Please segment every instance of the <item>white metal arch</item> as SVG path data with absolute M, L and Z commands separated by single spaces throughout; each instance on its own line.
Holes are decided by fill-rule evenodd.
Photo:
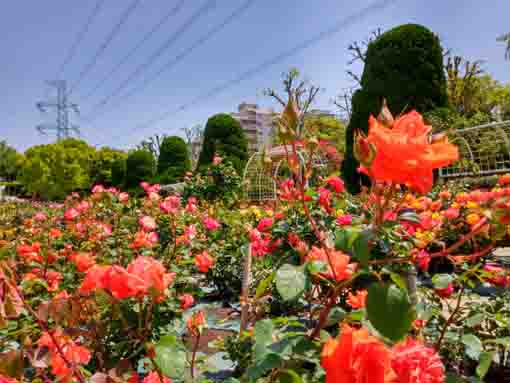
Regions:
M 451 134 L 452 138 L 452 142 L 458 141 L 464 143 L 459 148 L 461 157 L 458 161 L 447 167 L 439 169 L 439 175 L 443 178 L 461 177 L 481 175 L 489 175 L 510 172 L 510 121 L 504 121 L 485 124 L 456 130 Z

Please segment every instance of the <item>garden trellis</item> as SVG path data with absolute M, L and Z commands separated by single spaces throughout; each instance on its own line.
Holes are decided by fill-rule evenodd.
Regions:
M 447 167 L 441 168 L 439 171 L 440 177 L 445 178 L 461 177 L 486 176 L 503 173 L 510 172 L 510 121 L 496 122 L 455 130 L 448 134 L 450 141 L 458 146 L 460 154 L 459 160 Z
M 292 146 L 288 145 L 282 145 L 271 148 L 268 152 L 261 151 L 254 153 L 248 161 L 245 167 L 243 177 L 243 192 L 245 200 L 262 202 L 276 200 L 277 196 L 277 183 L 286 177 L 287 154 L 293 153 Z M 314 153 L 312 160 L 311 166 L 314 172 L 324 173 L 327 169 L 330 162 L 328 158 L 320 153 Z M 308 164 L 308 155 L 304 150 L 298 149 L 297 154 L 300 164 L 300 169 L 303 169 Z M 264 158 L 271 158 L 271 162 L 265 163 Z

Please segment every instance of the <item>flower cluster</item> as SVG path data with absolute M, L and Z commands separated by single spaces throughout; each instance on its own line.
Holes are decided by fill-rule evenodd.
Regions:
M 444 383 L 444 367 L 437 353 L 432 349 L 413 339 L 409 338 L 389 349 L 386 345 L 362 328 L 357 330 L 347 325 L 343 325 L 341 333 L 337 339 L 330 338 L 324 346 L 322 353 L 322 365 L 326 372 L 326 383 L 350 382 L 355 383 L 369 382 L 374 383 Z

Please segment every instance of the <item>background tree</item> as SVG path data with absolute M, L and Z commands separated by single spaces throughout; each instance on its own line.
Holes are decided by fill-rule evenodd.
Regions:
M 163 140 L 166 136 L 154 135 L 142 141 L 137 147 L 139 149 L 145 150 L 151 153 L 156 161 L 159 156 L 161 144 Z
M 459 56 L 448 56 L 445 67 L 447 78 L 449 104 L 457 113 L 468 116 L 474 114 L 476 109 L 474 103 L 477 91 L 477 77 L 483 72 L 481 68 L 481 61 L 478 60 L 473 62 L 466 60 Z
M 6 141 L 0 141 L 0 179 L 11 181 L 15 179 L 19 171 L 20 167 L 22 163 L 23 156 L 20 154 L 12 147 L 7 144 Z
M 123 188 L 125 185 L 126 170 L 126 166 L 127 154 L 121 157 L 117 157 L 111 165 L 111 181 L 112 185 L 119 188 Z
M 200 148 L 203 141 L 204 129 L 202 125 L 197 124 L 191 127 L 182 128 L 185 135 L 186 141 L 188 148 L 189 155 L 192 166 L 195 166 L 198 160 L 200 153 Z
M 238 172 L 241 173 L 248 158 L 247 142 L 244 131 L 238 121 L 228 114 L 216 114 L 208 119 L 205 129 L 202 150 L 199 157 L 198 168 L 202 168 L 208 165 L 212 162 L 215 153 L 219 154 L 225 161 L 230 161 Z
M 506 45 L 505 58 L 510 60 L 510 33 L 507 33 L 497 38 L 497 41 L 506 43 Z
M 150 151 L 142 149 L 136 149 L 128 154 L 126 161 L 126 166 L 125 185 L 129 190 L 138 189 L 141 182 L 144 181 L 150 182 L 155 172 L 155 161 L 153 155 Z
M 108 186 L 113 186 L 114 184 L 112 175 L 114 164 L 118 161 L 125 161 L 126 153 L 122 151 L 116 150 L 108 147 L 104 147 L 96 152 L 95 157 L 93 163 L 91 176 L 93 184 L 102 184 Z
M 335 146 L 338 151 L 342 153 L 345 151 L 345 133 L 346 127 L 339 119 L 332 116 L 323 115 L 325 116 L 313 116 L 305 117 L 304 121 L 306 136 L 318 138 L 320 140 L 326 141 Z
M 377 115 L 381 108 L 383 99 L 386 98 L 389 108 L 394 115 L 414 109 L 422 113 L 448 104 L 445 75 L 443 68 L 443 52 L 438 37 L 425 27 L 414 24 L 408 24 L 397 27 L 386 32 L 369 43 L 366 53 L 364 70 L 360 80 L 362 86 L 354 93 L 352 101 L 352 116 L 346 131 L 346 147 L 345 156 L 342 166 L 342 175 L 350 191 L 356 194 L 360 189 L 360 176 L 357 170 L 359 165 L 353 155 L 353 139 L 355 130 L 359 129 L 366 133 L 368 129 L 368 119 L 370 114 Z
M 63 199 L 69 192 L 89 189 L 92 181 L 90 176 L 95 153 L 95 149 L 83 141 L 75 139 L 66 139 L 53 144 L 35 146 L 29 149 L 25 153 L 25 158 L 19 179 L 28 193 L 46 199 Z
M 185 141 L 181 137 L 173 136 L 163 138 L 161 145 L 157 166 L 158 182 L 165 184 L 170 184 L 182 181 L 186 172 L 190 170 L 191 167 L 189 157 L 188 148 Z

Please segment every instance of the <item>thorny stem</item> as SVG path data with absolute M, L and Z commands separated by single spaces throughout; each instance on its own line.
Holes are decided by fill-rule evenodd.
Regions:
M 27 310 L 34 318 L 37 322 L 41 329 L 48 334 L 55 346 L 57 351 L 62 359 L 66 365 L 72 372 L 72 373 L 80 383 L 85 383 L 85 380 L 82 375 L 74 366 L 65 355 L 63 350 L 61 346 L 57 341 L 53 333 L 49 329 L 44 321 L 40 319 L 36 312 L 32 308 L 25 300 L 22 294 L 19 290 L 17 285 L 12 283 L 5 279 L 5 281 L 9 286 L 10 288 L 14 290 L 22 302 L 24 306 Z
M 465 284 L 462 286 L 457 299 L 455 308 L 446 322 L 442 330 L 439 338 L 435 346 L 435 347 L 438 352 L 440 348 L 443 340 L 445 336 L 446 332 L 447 329 L 460 309 L 462 297 L 465 291 Z
M 201 335 L 200 332 L 198 332 L 192 354 L 192 359 L 190 368 L 190 372 L 192 380 L 194 380 L 194 372 L 195 368 L 196 356 L 198 349 Z

